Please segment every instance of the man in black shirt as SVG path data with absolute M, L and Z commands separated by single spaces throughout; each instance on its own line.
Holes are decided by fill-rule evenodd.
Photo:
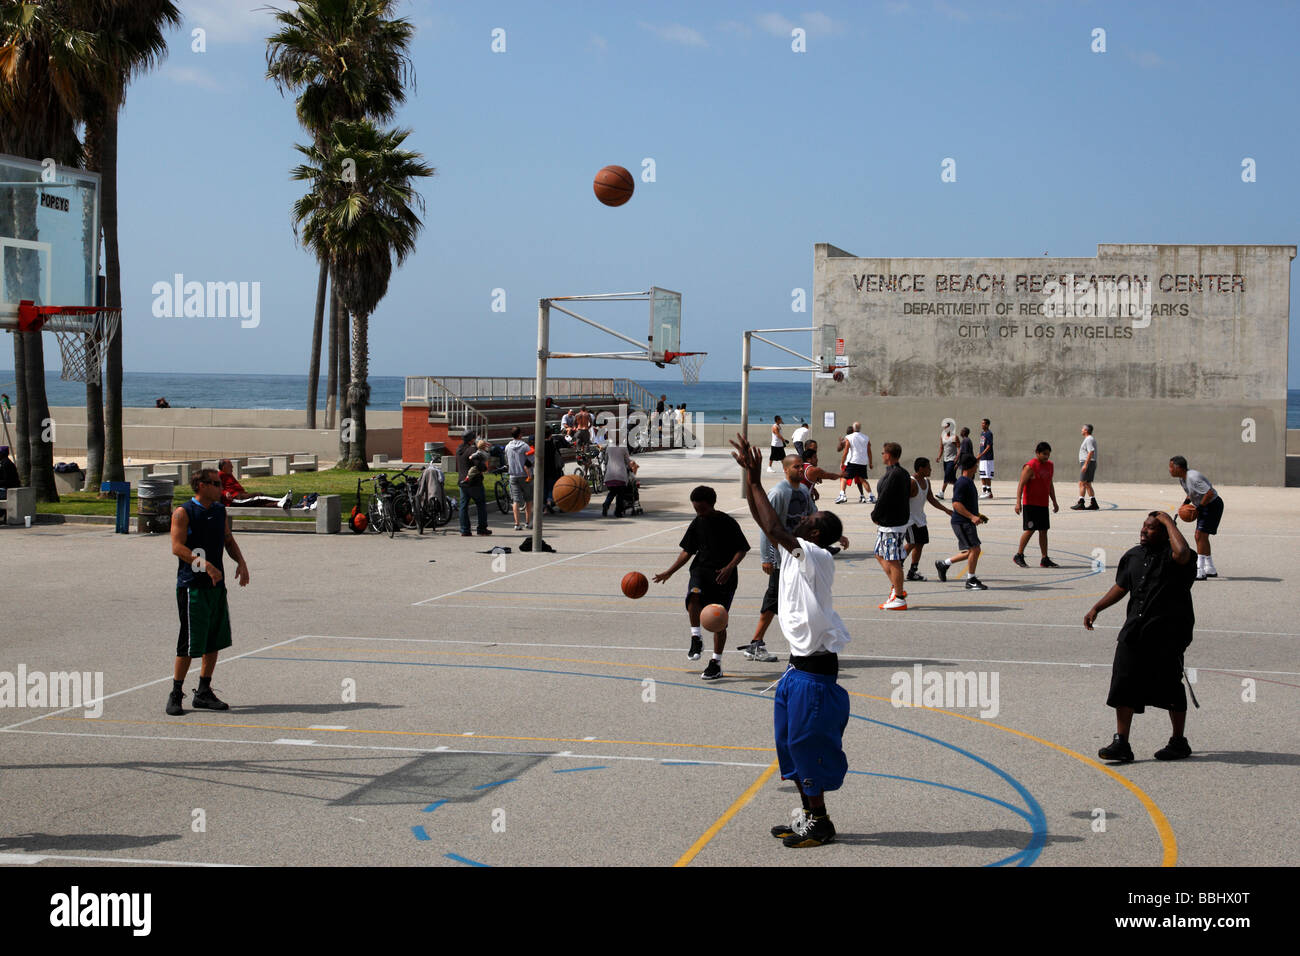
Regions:
M 476 432 L 468 431 L 463 434 L 462 444 L 455 454 L 458 472 L 458 485 L 460 528 L 461 536 L 471 536 L 469 514 L 469 507 L 472 501 L 478 507 L 478 535 L 491 535 L 487 522 L 486 497 L 482 474 L 485 469 L 481 463 L 472 477 L 469 469 L 476 464 L 472 457 L 477 454 Z
M 1133 714 L 1144 712 L 1147 705 L 1169 710 L 1173 734 L 1168 744 L 1154 755 L 1157 759 L 1168 760 L 1190 757 L 1191 749 L 1185 737 L 1186 697 L 1182 684 L 1184 650 L 1192 642 L 1194 621 L 1191 588 L 1197 574 L 1192 551 L 1169 514 L 1153 510 L 1142 524 L 1139 544 L 1121 556 L 1114 585 L 1084 617 L 1084 627 L 1090 631 L 1099 613 L 1129 595 L 1126 619 L 1118 637 L 1107 704 L 1116 710 L 1117 730 L 1110 745 L 1098 751 L 1101 759 L 1124 762 L 1135 759 L 1128 740 Z
M 890 596 L 878 607 L 885 610 L 907 610 L 906 593 L 903 581 L 902 561 L 904 556 L 904 539 L 910 519 L 910 476 L 898 463 L 902 450 L 898 443 L 886 442 L 881 451 L 886 470 L 877 483 L 877 503 L 870 516 L 879 529 L 874 555 L 891 583 Z
M 680 542 L 681 554 L 667 571 L 654 575 L 654 583 L 664 583 L 694 555 L 685 602 L 691 629 L 691 641 L 687 659 L 698 660 L 703 648 L 700 621 L 701 610 L 711 604 L 720 604 L 729 611 L 738 583 L 736 568 L 751 547 L 736 520 L 728 514 L 715 510 L 716 492 L 709 486 L 699 486 L 691 492 L 690 499 L 697 514 Z M 727 633 L 725 628 L 714 634 L 714 645 L 712 657 L 701 677 L 707 681 L 722 677 L 721 660 Z

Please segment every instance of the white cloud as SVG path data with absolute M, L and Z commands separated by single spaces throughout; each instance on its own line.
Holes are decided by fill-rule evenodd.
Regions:
M 178 66 L 169 63 L 162 68 L 161 75 L 169 81 L 213 91 L 219 91 L 225 89 L 216 79 L 204 70 L 194 68 Z
M 802 27 L 809 36 L 824 36 L 842 32 L 842 25 L 824 13 L 817 11 L 801 13 L 796 23 L 778 13 L 772 12 L 757 15 L 756 20 L 759 27 L 766 32 L 777 37 L 788 38 L 795 27 Z
M 638 23 L 639 27 L 652 33 L 665 41 L 687 46 L 707 46 L 705 39 L 697 30 L 678 24 L 655 25 L 643 21 Z
M 730 20 L 720 23 L 718 29 L 723 32 L 735 34 L 747 37 L 752 33 L 751 28 L 746 24 L 740 21 L 734 20 Z
M 779 13 L 771 12 L 758 15 L 756 19 L 760 28 L 774 36 L 781 37 L 788 37 L 795 25 Z
M 1139 66 L 1146 69 L 1153 69 L 1163 66 L 1165 62 L 1162 57 L 1152 51 L 1143 51 L 1136 53 L 1130 51 L 1127 55 L 1130 60 Z
M 206 31 L 208 41 L 237 43 L 254 41 L 261 42 L 274 31 L 275 21 L 267 3 L 256 0 L 186 0 L 183 9 L 185 17 L 184 30 L 187 34 L 196 27 Z M 288 0 L 270 0 L 269 5 L 291 10 L 294 5 Z

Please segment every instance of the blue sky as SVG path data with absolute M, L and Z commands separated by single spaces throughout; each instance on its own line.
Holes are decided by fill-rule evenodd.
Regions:
M 791 7 L 729 3 L 437 3 L 412 0 L 402 10 L 418 27 L 412 55 L 418 81 L 397 121 L 439 174 L 420 187 L 428 207 L 417 253 L 395 276 L 370 328 L 372 374 L 533 374 L 538 296 L 671 288 L 684 292 L 684 348 L 710 351 L 705 379 L 739 378 L 739 332 L 745 327 L 811 325 L 813 312 L 791 313 L 792 289 L 812 290 L 813 244 L 826 240 L 861 256 L 1092 256 L 1098 242 L 1297 243 L 1300 239 L 1295 91 L 1300 7 L 1281 3 L 1018 3 L 917 0 L 846 4 L 807 0 Z M 288 209 L 302 189 L 287 176 L 303 137 L 291 103 L 263 78 L 270 19 L 257 0 L 188 0 L 166 64 L 130 87 L 121 129 L 121 234 L 128 369 L 303 373 L 307 363 L 316 266 L 294 240 Z M 176 273 L 189 280 L 260 282 L 261 325 L 242 329 L 237 319 L 154 319 L 151 287 Z M 620 209 L 598 205 L 589 185 L 599 167 L 615 162 L 637 173 L 648 156 L 657 176 Z M 571 320 L 554 320 L 552 349 L 601 350 L 606 343 Z M 596 315 L 636 336 L 645 331 L 645 307 L 626 305 Z M 630 374 L 627 363 L 568 362 L 552 375 Z M 1300 336 L 1291 334 L 1290 384 L 1300 384 Z M 940 182 L 940 161 L 957 158 L 958 183 Z M 1258 182 L 1241 182 L 1241 159 L 1257 161 Z M 650 368 L 639 379 L 672 381 L 680 373 Z M 1089 50 L 1096 27 L 1106 30 L 1107 53 Z M 795 26 L 806 30 L 806 53 L 790 49 Z M 206 30 L 206 53 L 190 50 L 194 28 Z M 493 29 L 505 29 L 506 52 L 491 52 Z M 506 312 L 490 310 L 497 288 L 506 290 Z

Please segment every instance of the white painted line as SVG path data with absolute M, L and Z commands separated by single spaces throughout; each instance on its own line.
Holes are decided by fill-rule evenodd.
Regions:
M 349 820 L 357 822 L 366 823 L 367 821 L 361 818 L 348 817 Z
M 348 729 L 348 725 L 324 725 L 315 724 L 309 725 L 309 729 L 339 731 Z
M 592 736 L 588 736 L 583 738 L 584 741 L 593 741 L 597 739 L 596 737 Z
M 316 740 L 306 739 L 280 738 L 271 742 L 275 744 L 302 746 L 311 746 L 316 744 Z
M 0 865 L 24 865 L 38 863 L 45 859 L 45 856 L 8 853 L 0 853 Z
M 448 751 L 451 749 L 447 746 L 444 745 L 433 748 L 433 752 L 443 752 Z
M 461 734 L 461 736 L 468 737 L 474 736 L 474 732 L 470 731 L 472 732 L 465 732 Z
M 233 661 L 301 640 L 303 636 L 299 636 L 242 653 L 222 660 L 225 665 Z M 103 696 L 100 700 L 106 700 L 141 689 L 172 681 L 171 676 L 151 681 Z M 71 710 L 82 709 L 77 707 L 68 707 L 32 718 L 1 728 L 0 731 L 5 731 L 20 727 L 32 722 L 65 713 Z M 202 664 L 195 664 L 191 669 L 191 674 Z
M 118 865 L 126 864 L 222 868 L 243 867 L 245 864 L 231 864 L 174 860 L 145 859 L 126 857 L 101 857 L 46 854 L 29 858 L 19 854 L 0 854 L 0 864 L 13 863 L 26 863 L 47 861 L 94 862 Z

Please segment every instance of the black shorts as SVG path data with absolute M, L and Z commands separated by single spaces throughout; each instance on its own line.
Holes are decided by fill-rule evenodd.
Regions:
M 906 540 L 914 546 L 923 546 L 929 543 L 928 527 L 914 524 L 909 526 L 906 532 Z
M 980 547 L 981 543 L 974 523 L 964 520 L 960 522 L 952 521 L 951 526 L 959 546 L 963 550 Z
M 1096 460 L 1094 459 L 1085 466 L 1081 461 L 1080 466 L 1081 475 L 1080 480 L 1083 483 L 1092 483 L 1094 479 L 1096 471 Z
M 951 461 L 943 461 L 944 484 L 955 484 L 956 480 L 956 460 Z
M 859 478 L 866 479 L 868 476 L 868 466 L 864 464 L 856 464 L 850 463 L 845 466 L 843 473 L 845 479 L 850 480 Z
M 737 588 L 739 572 L 733 571 L 726 585 L 716 584 L 717 570 L 700 569 L 691 571 L 685 603 L 689 604 L 692 598 L 698 594 L 701 601 L 701 608 L 713 604 L 718 604 L 729 610 Z
M 768 584 L 761 604 L 760 613 L 776 613 L 778 609 L 779 576 L 780 572 L 779 565 L 775 565 L 770 574 Z
M 1022 528 L 1026 531 L 1047 531 L 1050 527 L 1050 511 L 1047 506 L 1027 505 L 1022 505 Z
M 786 456 L 784 445 L 772 445 L 770 451 L 770 462 L 781 462 Z
M 1224 511 L 1223 499 L 1217 495 L 1208 506 L 1198 508 L 1198 514 L 1196 529 L 1211 535 L 1216 534 Z

